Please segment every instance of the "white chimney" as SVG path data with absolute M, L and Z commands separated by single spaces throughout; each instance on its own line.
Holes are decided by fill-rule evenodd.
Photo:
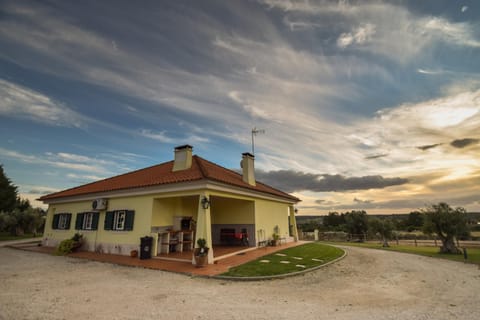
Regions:
M 182 145 L 184 146 L 179 146 L 174 149 L 174 161 L 173 172 L 178 171 L 185 170 L 190 168 L 192 164 L 192 151 L 193 147 L 189 145 Z
M 254 186 L 256 185 L 254 172 L 254 155 L 253 155 L 249 153 L 243 153 L 242 155 L 242 159 L 241 164 L 243 176 L 243 181 L 249 184 L 250 185 Z

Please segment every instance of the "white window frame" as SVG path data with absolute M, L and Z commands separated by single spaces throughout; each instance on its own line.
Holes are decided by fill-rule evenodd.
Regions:
M 67 223 L 68 219 L 68 215 L 66 214 L 59 214 L 58 225 L 57 224 L 57 229 L 64 230 L 66 230 Z
M 83 220 L 82 229 L 85 230 L 92 230 L 93 221 L 94 213 L 92 212 L 85 212 L 83 216 Z
M 120 211 L 115 211 L 114 214 L 113 230 L 123 231 L 125 227 L 126 215 L 126 211 L 124 210 Z

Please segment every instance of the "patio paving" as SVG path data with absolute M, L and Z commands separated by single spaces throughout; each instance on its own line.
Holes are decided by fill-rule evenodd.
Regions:
M 214 264 L 208 265 L 204 267 L 198 268 L 191 264 L 191 262 L 166 260 L 159 258 L 155 258 L 142 260 L 137 257 L 135 258 L 128 256 L 81 251 L 69 254 L 69 257 L 78 258 L 127 266 L 148 268 L 158 270 L 180 273 L 195 276 L 216 276 L 228 271 L 232 267 L 240 265 L 266 255 L 288 248 L 304 244 L 304 241 L 292 242 L 273 247 L 273 246 L 262 247 L 252 250 L 235 254 L 226 258 L 216 260 Z M 56 248 L 51 247 L 46 247 L 30 244 L 26 245 L 12 245 L 11 247 L 24 250 L 42 253 L 53 254 Z M 231 252 L 233 248 L 240 250 L 245 249 L 241 247 L 222 248 L 224 253 Z

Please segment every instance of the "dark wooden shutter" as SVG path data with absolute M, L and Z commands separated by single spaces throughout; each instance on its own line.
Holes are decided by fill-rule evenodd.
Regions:
M 52 225 L 52 229 L 58 229 L 59 215 L 60 214 L 54 214 L 53 216 Z
M 92 226 L 92 230 L 97 230 L 98 228 L 99 216 L 99 212 L 95 212 L 94 214 L 93 212 Z
M 77 213 L 76 218 L 75 226 L 75 230 L 81 230 L 83 227 L 84 213 Z
M 126 218 L 124 228 L 125 231 L 129 231 L 133 230 L 134 221 L 134 217 L 135 211 L 128 210 L 127 212 L 126 210 Z
M 106 214 L 104 222 L 104 230 L 112 230 L 113 226 L 114 218 L 114 212 L 112 211 L 107 211 Z
M 71 218 L 72 214 L 71 213 L 67 213 L 69 214 L 66 214 L 66 225 L 65 230 L 69 230 L 70 228 Z

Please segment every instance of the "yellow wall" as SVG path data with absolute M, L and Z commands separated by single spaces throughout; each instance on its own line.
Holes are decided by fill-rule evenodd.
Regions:
M 134 210 L 135 212 L 133 231 L 120 231 L 104 230 L 104 223 L 106 211 L 100 211 L 99 214 L 98 230 L 85 230 L 75 231 L 76 214 L 91 211 L 91 201 L 74 202 L 65 204 L 53 204 L 49 206 L 45 229 L 44 240 L 44 244 L 50 246 L 55 246 L 62 240 L 70 238 L 77 232 L 82 233 L 85 241 L 84 248 L 92 251 L 99 250 L 111 253 L 121 253 L 125 254 L 131 250 L 135 249 L 139 246 L 141 237 L 150 235 L 151 227 L 150 227 L 152 208 L 152 199 L 150 196 L 115 198 L 108 200 L 108 211 L 121 210 Z M 51 226 L 53 217 L 57 213 L 72 213 L 70 226 L 70 230 L 52 230 Z M 103 248 L 98 248 L 101 243 Z
M 265 240 L 271 238 L 274 232 L 274 228 L 278 225 L 279 229 L 279 233 L 280 237 L 289 237 L 288 209 L 289 205 L 287 204 L 265 200 L 257 200 L 255 203 L 255 221 L 257 233 L 258 235 L 259 230 L 263 230 L 266 239 L 256 239 L 259 240 Z
M 198 206 L 198 196 L 188 196 L 186 197 L 180 197 L 158 198 L 153 200 L 153 210 L 151 224 L 153 227 L 157 226 L 172 226 L 174 223 L 174 216 L 191 216 L 195 221 L 197 216 Z
M 255 220 L 254 217 L 254 202 L 250 201 L 227 198 L 221 197 L 215 197 L 211 196 L 211 206 L 212 224 L 253 224 Z

